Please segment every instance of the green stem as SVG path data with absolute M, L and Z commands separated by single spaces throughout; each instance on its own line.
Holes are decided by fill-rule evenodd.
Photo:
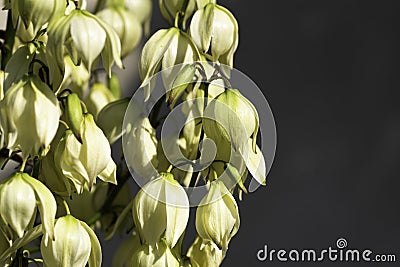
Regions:
M 25 167 L 28 159 L 26 158 L 25 160 L 24 158 L 20 167 L 20 172 L 24 172 Z
M 64 199 L 62 202 L 65 209 L 67 215 L 70 215 L 70 210 L 68 204 Z
M 208 104 L 208 91 L 209 83 L 202 83 L 200 86 L 200 88 L 204 89 L 204 109 L 202 110 L 205 110 Z M 198 180 L 196 176 L 197 175 L 192 175 L 192 176 L 189 187 L 193 187 L 196 186 L 197 180 Z M 199 141 L 199 145 L 202 140 L 203 140 L 205 135 L 203 125 L 201 125 L 201 131 Z M 200 148 L 199 150 L 198 148 L 196 159 L 199 159 L 201 156 Z
M 6 29 L 4 33 L 4 44 L 2 48 L 1 66 L 1 70 L 5 70 L 5 68 L 8 62 L 11 57 L 14 44 L 15 34 L 15 30 L 13 26 L 12 17 L 12 12 L 13 11 L 9 10 L 7 20 Z
M 184 24 L 185 11 L 186 12 L 189 2 L 189 0 L 185 0 L 182 5 L 181 12 L 179 12 L 178 27 L 183 30 L 186 28 L 186 25 L 182 25 Z

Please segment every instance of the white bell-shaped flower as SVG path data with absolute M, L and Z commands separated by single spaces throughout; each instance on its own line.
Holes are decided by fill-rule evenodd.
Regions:
M 72 215 L 67 215 L 57 219 L 54 229 L 55 236 L 54 240 L 50 240 L 47 245 L 42 238 L 41 247 L 40 248 L 45 266 L 65 266 L 84 267 L 89 261 L 89 266 L 94 267 L 101 267 L 102 257 L 100 244 L 93 230 L 85 223 L 76 219 Z
M 203 52 L 208 52 L 211 48 L 211 53 L 213 61 L 218 61 L 229 66 L 233 67 L 233 57 L 238 45 L 238 24 L 235 18 L 229 10 L 219 5 L 213 3 L 209 3 L 202 8 L 195 12 L 190 25 L 190 33 L 198 48 Z
M 0 125 L 2 132 L 2 137 L 8 148 L 12 150 L 21 150 L 24 158 L 26 158 L 30 155 L 35 155 L 47 149 L 56 134 L 60 115 L 60 111 L 58 101 L 51 89 L 36 76 L 32 74 L 24 76 L 19 82 L 12 85 L 6 93 L 4 98 L 0 103 Z
M 42 222 L 44 226 L 45 240 L 54 237 L 54 222 L 57 208 L 55 200 L 50 190 L 39 181 L 25 173 L 17 172 L 8 178 L 0 184 L 0 215 L 3 221 L 16 233 L 18 237 L 22 237 L 25 231 L 32 227 L 35 219 L 36 219 L 36 209 L 38 208 L 40 212 Z
M 148 183 L 139 191 L 134 200 L 132 211 L 134 221 L 142 241 L 151 245 L 155 245 L 161 238 L 165 237 L 166 242 L 169 247 L 173 248 L 185 230 L 189 216 L 189 201 L 186 193 L 182 186 L 175 180 L 172 174 L 168 173 L 164 173 L 159 177 Z
M 210 190 L 202 200 L 196 212 L 196 228 L 199 235 L 204 241 L 211 241 L 221 250 L 227 250 L 230 239 L 237 233 L 240 224 L 239 211 L 235 200 L 232 195 L 221 181 L 217 180 L 210 184 Z

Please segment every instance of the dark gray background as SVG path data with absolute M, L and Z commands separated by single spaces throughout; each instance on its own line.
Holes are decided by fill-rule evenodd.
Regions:
M 346 263 L 342 262 L 302 263 L 258 262 L 256 252 L 266 244 L 275 249 L 310 248 L 321 250 L 330 246 L 335 247 L 336 240 L 341 237 L 348 239 L 348 248 L 371 249 L 374 253 L 395 254 L 400 261 L 400 213 L 399 209 L 400 155 L 399 56 L 399 1 L 391 1 L 309 0 L 305 1 L 291 0 L 255 0 L 241 1 L 227 0 L 218 2 L 230 9 L 238 19 L 240 30 L 240 44 L 236 54 L 235 67 L 250 76 L 263 91 L 273 110 L 277 126 L 278 144 L 275 162 L 268 177 L 268 186 L 248 196 L 239 204 L 242 222 L 239 234 L 232 240 L 224 266 L 396 266 L 388 263 Z M 155 6 L 152 31 L 164 25 L 159 18 L 158 6 Z
M 399 70 L 399 1 L 300 1 L 296 0 L 230 1 L 218 1 L 228 7 L 235 15 L 240 25 L 240 43 L 236 56 L 235 67 L 249 75 L 263 91 L 273 110 L 277 125 L 278 143 L 276 158 L 268 179 L 268 186 L 246 197 L 240 204 L 242 224 L 238 235 L 232 240 L 224 266 L 393 266 L 397 264 L 359 263 L 301 263 L 258 262 L 256 252 L 266 244 L 276 249 L 308 248 L 323 249 L 330 246 L 335 247 L 336 240 L 341 237 L 346 238 L 350 248 L 370 249 L 377 253 L 394 253 L 400 261 L 400 218 L 399 203 L 400 139 Z

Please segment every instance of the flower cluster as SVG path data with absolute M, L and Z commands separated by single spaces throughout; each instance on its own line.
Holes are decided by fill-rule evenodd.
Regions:
M 7 25 L 0 43 L 0 161 L 2 167 L 13 172 L 0 181 L 0 265 L 16 266 L 21 263 L 43 262 L 44 266 L 102 266 L 102 252 L 96 231 L 102 231 L 108 240 L 117 232 L 130 234 L 115 254 L 113 266 L 220 266 L 232 239 L 238 232 L 240 223 L 239 210 L 235 197 L 236 188 L 240 199 L 247 191 L 245 181 L 249 172 L 259 184 L 266 185 L 265 161 L 257 142 L 259 119 L 256 107 L 236 88 L 232 88 L 229 79 L 239 39 L 238 23 L 231 11 L 212 0 L 159 0 L 159 8 L 170 27 L 156 31 L 144 44 L 139 59 L 138 72 L 142 82 L 138 92 L 144 96 L 140 103 L 132 97 L 122 97 L 133 92 L 123 92 L 115 67 L 124 68 L 123 62 L 150 32 L 150 20 L 153 7 L 151 0 L 97 0 L 93 7 L 84 0 L 4 0 L 8 12 Z M 185 117 L 185 124 L 178 134 L 161 139 L 159 133 L 166 118 L 162 112 L 171 112 L 176 107 Z M 191 208 L 197 204 L 194 226 L 198 234 L 187 252 L 182 248 Z M 165 99 L 154 102 L 154 109 L 146 113 L 146 106 L 154 100 L 155 76 L 160 70 Z M 128 183 L 131 176 L 142 181 L 141 188 L 133 198 Z M 202 186 L 204 190 L 198 203 L 193 204 L 189 194 L 198 186 Z M 32 259 L 28 249 L 37 245 L 43 259 Z

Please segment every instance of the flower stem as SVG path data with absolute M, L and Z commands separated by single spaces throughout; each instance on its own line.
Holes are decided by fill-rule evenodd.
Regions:
M 20 172 L 24 172 L 26 164 L 28 159 L 26 158 L 27 159 L 23 159 L 23 160 L 20 167 Z
M 62 202 L 65 209 L 67 215 L 70 215 L 70 210 L 68 205 L 66 201 L 64 199 Z

